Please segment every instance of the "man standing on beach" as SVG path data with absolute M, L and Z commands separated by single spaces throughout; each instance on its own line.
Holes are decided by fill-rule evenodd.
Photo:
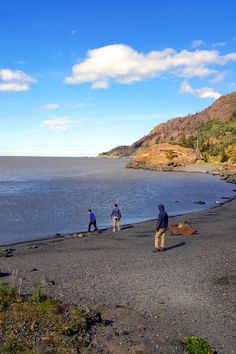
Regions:
M 159 240 L 160 242 L 160 251 L 165 251 L 165 243 L 166 235 L 165 233 L 167 229 L 168 225 L 168 215 L 164 208 L 164 205 L 160 204 L 159 207 L 159 214 L 157 222 L 155 238 L 154 245 L 154 251 L 152 252 L 156 253 L 158 252 Z
M 92 224 L 94 226 L 94 230 L 97 231 L 98 231 L 98 229 L 96 223 L 96 219 L 95 215 L 92 211 L 91 209 L 88 210 L 89 214 L 89 219 L 88 232 L 91 232 L 91 228 Z
M 112 211 L 111 216 L 113 223 L 113 232 L 118 231 L 120 231 L 120 224 L 121 214 L 120 209 L 119 209 L 117 204 L 114 204 L 113 210 Z

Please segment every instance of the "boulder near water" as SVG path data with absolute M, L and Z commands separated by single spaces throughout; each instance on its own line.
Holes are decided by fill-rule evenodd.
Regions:
M 162 169 L 166 167 L 172 167 L 183 166 L 188 164 L 192 164 L 196 162 L 198 158 L 198 153 L 194 150 L 189 148 L 185 148 L 178 145 L 174 145 L 169 143 L 161 143 L 159 144 L 155 144 L 148 148 L 143 149 L 135 155 L 133 161 L 127 166 L 133 168 L 156 169 Z

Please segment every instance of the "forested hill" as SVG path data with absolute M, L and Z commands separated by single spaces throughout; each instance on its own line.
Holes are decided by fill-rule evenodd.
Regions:
M 218 160 L 219 162 L 230 161 L 236 163 L 236 92 L 233 93 L 223 96 L 214 102 L 211 106 L 196 114 L 190 114 L 187 116 L 174 118 L 162 124 L 156 126 L 151 130 L 149 134 L 143 137 L 129 146 L 123 146 L 115 148 L 110 151 L 100 154 L 99 156 L 107 157 L 112 156 L 132 156 L 144 151 L 156 144 L 169 143 L 173 145 L 178 145 L 187 148 L 198 149 L 204 161 Z

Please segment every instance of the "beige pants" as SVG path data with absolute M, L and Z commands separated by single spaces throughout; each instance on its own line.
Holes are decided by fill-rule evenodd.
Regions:
M 167 230 L 163 228 L 160 228 L 157 232 L 156 230 L 155 239 L 154 245 L 155 249 L 158 249 L 159 243 L 160 240 L 160 248 L 165 248 L 165 244 L 166 236 L 165 231 Z
M 112 218 L 113 224 L 113 231 L 120 231 L 120 218 L 118 217 L 114 217 Z

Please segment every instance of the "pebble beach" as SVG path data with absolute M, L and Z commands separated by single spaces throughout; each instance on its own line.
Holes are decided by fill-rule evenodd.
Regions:
M 22 291 L 29 292 L 40 284 L 46 293 L 67 303 L 74 303 L 101 311 L 102 316 L 114 324 L 105 330 L 109 332 L 99 336 L 99 327 L 95 330 L 97 338 L 101 339 L 101 347 L 104 353 L 109 353 L 108 347 L 112 346 L 112 353 L 127 352 L 131 346 L 150 353 L 182 353 L 181 341 L 185 336 L 194 335 L 204 337 L 220 354 L 236 353 L 236 339 L 235 335 L 236 319 L 236 300 L 235 296 L 236 282 L 236 221 L 235 217 L 236 207 L 236 199 L 217 207 L 204 211 L 170 218 L 170 224 L 186 221 L 197 233 L 191 236 L 167 236 L 167 252 L 153 254 L 153 239 L 155 227 L 155 221 L 123 226 L 121 231 L 114 233 L 111 228 L 98 233 L 80 233 L 60 236 L 49 239 L 1 247 L 0 267 L 2 281 L 7 281 L 14 275 L 16 283 L 20 281 Z M 129 334 L 122 339 L 123 330 Z

